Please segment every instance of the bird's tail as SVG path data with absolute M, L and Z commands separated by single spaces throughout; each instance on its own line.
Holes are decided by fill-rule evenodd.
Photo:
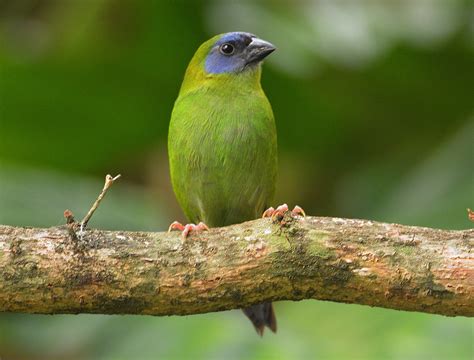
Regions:
M 248 308 L 242 309 L 244 313 L 250 320 L 253 324 L 258 334 L 262 337 L 266 325 L 271 331 L 275 333 L 277 329 L 276 319 L 272 303 L 264 303 L 262 304 L 254 305 Z

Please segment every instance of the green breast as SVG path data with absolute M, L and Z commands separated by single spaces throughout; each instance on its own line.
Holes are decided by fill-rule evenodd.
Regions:
M 181 94 L 174 105 L 169 131 L 168 146 L 172 184 L 178 200 L 188 219 L 193 222 L 203 221 L 210 226 L 222 226 L 257 218 L 271 202 L 274 194 L 277 169 L 277 151 L 275 123 L 269 102 L 262 91 L 229 94 L 211 89 L 202 89 Z

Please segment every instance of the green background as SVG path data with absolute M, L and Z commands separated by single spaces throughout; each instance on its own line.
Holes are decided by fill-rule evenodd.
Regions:
M 188 62 L 199 44 L 216 33 L 239 30 L 255 33 L 279 47 L 265 63 L 262 83 L 275 112 L 279 137 L 279 179 L 276 203 L 300 204 L 309 214 L 359 218 L 451 229 L 471 228 L 465 208 L 474 208 L 474 111 L 473 107 L 474 59 L 473 3 L 469 1 L 420 0 L 414 1 L 259 1 L 6 0 L 0 1 L 0 224 L 48 226 L 63 224 L 62 210 L 68 208 L 81 218 L 101 188 L 105 173 L 123 174 L 89 224 L 97 228 L 163 231 L 172 220 L 184 220 L 170 187 L 166 151 L 166 137 L 170 113 Z M 180 317 L 64 315 L 52 316 L 0 314 L 0 359 L 153 359 L 473 359 L 473 320 L 316 301 L 276 303 L 279 332 L 259 338 L 239 311 Z

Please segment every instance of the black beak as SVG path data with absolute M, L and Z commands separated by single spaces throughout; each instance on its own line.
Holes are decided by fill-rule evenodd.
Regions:
M 247 47 L 247 56 L 246 63 L 248 64 L 253 63 L 257 63 L 261 61 L 271 53 L 276 50 L 276 47 L 272 44 L 268 42 L 261 39 L 255 37 Z

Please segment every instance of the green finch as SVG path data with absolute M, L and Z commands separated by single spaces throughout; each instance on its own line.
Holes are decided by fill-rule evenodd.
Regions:
M 169 159 L 172 184 L 179 203 L 191 224 L 183 225 L 175 221 L 169 228 L 181 230 L 184 238 L 192 231 L 205 230 L 209 227 L 218 227 L 239 223 L 263 216 L 271 216 L 288 210 L 287 205 L 267 209 L 274 195 L 277 171 L 277 135 L 272 108 L 260 85 L 262 60 L 275 50 L 274 45 L 249 33 L 233 32 L 215 36 L 200 46 L 189 64 L 177 99 L 172 112 L 168 140 Z M 265 325 L 275 332 L 277 327 L 272 303 L 264 303 L 243 309 L 259 334 L 263 334 Z M 293 213 L 301 213 L 296 206 Z

